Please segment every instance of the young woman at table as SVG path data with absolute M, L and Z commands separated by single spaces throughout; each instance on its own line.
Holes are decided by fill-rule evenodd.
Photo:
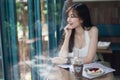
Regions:
M 59 53 L 59 57 L 56 57 L 52 59 L 52 62 L 58 64 L 62 64 L 67 62 L 67 58 L 66 57 L 71 54 L 72 55 L 74 55 L 73 50 L 79 50 L 80 57 L 84 57 L 84 63 L 90 63 L 96 60 L 96 53 L 98 38 L 98 31 L 97 27 L 92 25 L 89 11 L 88 7 L 84 4 L 80 3 L 76 3 L 74 4 L 70 7 L 68 8 L 66 12 L 67 16 L 67 24 L 64 29 L 64 36 L 63 40 Z

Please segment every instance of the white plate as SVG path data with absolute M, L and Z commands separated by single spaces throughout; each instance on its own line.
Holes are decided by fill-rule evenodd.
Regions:
M 93 67 L 95 68 L 88 67 L 90 68 L 86 68 L 85 71 L 87 74 L 87 75 L 92 76 L 100 76 L 104 74 L 104 70 L 101 68 Z

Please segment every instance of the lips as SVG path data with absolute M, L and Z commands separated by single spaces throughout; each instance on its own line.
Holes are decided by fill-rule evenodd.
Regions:
M 68 23 L 71 25 L 73 25 L 73 23 Z

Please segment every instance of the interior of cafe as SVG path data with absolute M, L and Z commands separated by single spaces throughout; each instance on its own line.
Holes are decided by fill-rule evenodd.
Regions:
M 0 0 L 0 80 L 120 80 L 120 0 Z M 75 60 L 73 57 L 68 57 L 67 55 L 67 61 L 68 63 L 64 64 L 60 64 L 60 65 L 52 63 L 51 59 L 59 56 L 59 52 L 58 48 L 60 47 L 60 43 L 62 38 L 64 28 L 66 24 L 62 24 L 68 20 L 64 21 L 63 22 L 63 18 L 65 18 L 66 13 L 64 13 L 65 9 L 66 3 L 66 1 L 72 1 L 73 5 L 75 3 L 81 3 L 86 4 L 89 9 L 92 23 L 97 27 L 98 31 L 98 41 L 96 53 L 98 58 L 97 62 L 95 62 L 88 64 L 83 64 L 82 67 L 82 72 L 80 76 L 76 78 L 76 73 L 74 69 L 74 65 L 72 65 L 72 59 Z M 92 72 L 96 72 L 94 75 L 88 74 Z M 68 62 L 71 60 L 71 63 Z M 78 68 L 79 72 L 80 68 Z

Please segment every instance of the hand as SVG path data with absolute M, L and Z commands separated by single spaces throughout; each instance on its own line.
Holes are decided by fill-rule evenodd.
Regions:
M 59 64 L 65 64 L 67 61 L 67 59 L 63 57 L 55 57 L 51 59 L 52 63 Z
M 68 23 L 64 29 L 67 37 L 71 37 L 70 36 L 72 32 L 72 28 L 73 29 L 71 25 L 69 24 Z

